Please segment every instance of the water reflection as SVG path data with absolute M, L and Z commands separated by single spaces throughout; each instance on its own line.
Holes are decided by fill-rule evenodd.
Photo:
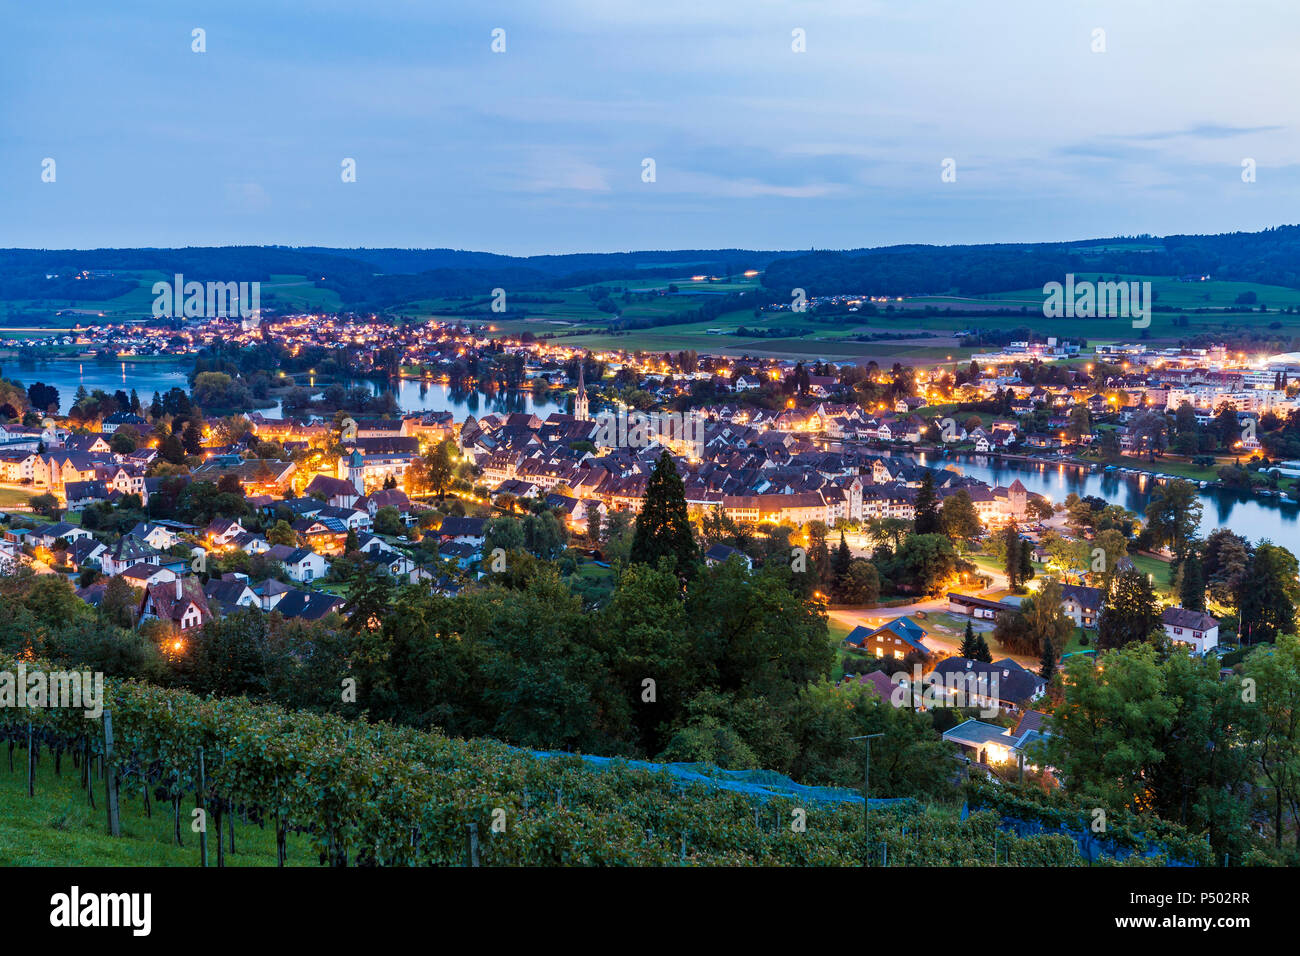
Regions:
M 930 467 L 949 468 L 985 481 L 992 485 L 1008 485 L 1018 478 L 1028 490 L 1061 502 L 1072 492 L 1082 496 L 1092 495 L 1143 515 L 1159 482 L 1149 475 L 1123 475 L 1116 472 L 1092 471 L 1065 463 L 1010 462 L 985 456 L 950 458 L 919 453 L 906 456 Z M 1208 488 L 1199 490 L 1203 511 L 1200 532 L 1203 536 L 1220 527 L 1226 527 L 1255 541 L 1265 537 L 1300 554 L 1300 505 L 1291 501 L 1258 497 L 1238 490 Z

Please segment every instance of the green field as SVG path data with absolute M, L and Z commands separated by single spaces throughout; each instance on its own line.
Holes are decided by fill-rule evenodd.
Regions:
M 152 816 L 146 815 L 138 783 L 120 785 L 121 838 L 108 837 L 103 779 L 94 781 L 96 807 L 92 809 L 70 757 L 65 754 L 59 777 L 54 774 L 54 755 L 43 748 L 36 776 L 36 797 L 27 797 L 27 751 L 20 745 L 12 750 L 14 770 L 10 772 L 7 747 L 0 750 L 0 866 L 199 866 L 199 835 L 190 830 L 192 795 L 182 804 L 182 848 L 172 842 L 173 823 L 170 804 L 152 804 Z M 238 821 L 235 826 L 235 853 L 225 856 L 226 866 L 275 866 L 274 827 L 264 829 Z M 318 860 L 301 836 L 289 835 L 289 865 L 318 865 Z M 216 866 L 215 832 L 209 832 L 209 866 Z M 215 816 L 209 811 L 209 826 L 215 828 Z
M 593 349 L 621 349 L 629 351 L 694 351 L 725 355 L 890 363 L 897 361 L 917 365 L 965 361 L 971 354 L 989 349 L 962 347 L 952 333 L 971 328 L 1027 327 L 1037 332 L 1087 339 L 1090 344 L 1137 339 L 1131 319 L 1047 319 L 1042 314 L 1042 289 L 1022 289 L 977 296 L 921 295 L 890 304 L 877 314 L 839 315 L 823 322 L 808 313 L 734 311 L 703 322 L 679 322 L 615 332 L 608 328 L 615 316 L 598 308 L 590 293 L 594 285 L 569 289 L 522 292 L 506 299 L 512 316 L 498 319 L 491 311 L 489 289 L 478 295 L 417 300 L 388 311 L 421 319 L 461 320 L 489 325 L 499 335 L 557 336 L 559 343 Z M 1300 290 L 1244 282 L 1180 282 L 1172 277 L 1118 276 L 1125 281 L 1150 281 L 1157 305 L 1189 310 L 1215 310 L 1202 315 L 1177 313 L 1155 312 L 1144 337 L 1154 340 L 1186 339 L 1198 333 L 1229 334 L 1277 324 L 1277 333 L 1300 335 L 1300 313 L 1220 311 L 1233 308 L 1238 295 L 1252 291 L 1269 309 L 1300 307 Z M 0 338 L 38 337 L 105 319 L 137 319 L 151 315 L 153 282 L 171 277 L 148 270 L 118 274 L 138 281 L 137 289 L 111 300 L 0 300 L 0 313 L 7 316 Z M 671 279 L 653 277 L 605 281 L 622 323 L 660 322 L 689 312 L 715 296 L 759 288 L 760 278 L 737 275 L 701 280 L 685 275 Z M 315 277 L 275 274 L 262 284 L 262 305 L 294 311 L 335 311 L 343 306 L 336 292 L 315 287 Z M 674 285 L 678 293 L 624 301 L 623 293 L 656 293 Z M 788 331 L 780 337 L 737 334 L 740 328 Z M 1095 273 L 1078 273 L 1078 281 L 1099 279 Z M 859 340 L 881 332 L 898 338 Z M 952 309 L 975 311 L 974 315 L 951 314 Z M 54 314 L 75 309 L 73 316 Z
M 111 320 L 150 318 L 155 297 L 151 289 L 156 281 L 170 281 L 173 276 L 152 270 L 117 272 L 117 278 L 136 280 L 137 287 L 124 295 L 107 300 L 34 299 L 18 300 L 0 300 L 0 313 L 4 314 L 6 329 L 0 329 L 0 335 L 7 337 L 39 337 L 94 323 L 101 318 Z M 261 303 L 263 307 L 306 311 L 314 309 L 336 311 L 343 305 L 335 291 L 316 288 L 313 279 L 303 276 L 273 275 L 261 284 Z M 77 314 L 58 316 L 55 312 L 73 310 Z
M 1131 557 L 1135 567 L 1139 570 L 1151 576 L 1153 587 L 1163 596 L 1171 596 L 1171 564 L 1167 561 L 1147 555 L 1138 554 Z
M 0 510 L 7 508 L 11 508 L 17 505 L 26 505 L 29 501 L 32 495 L 32 491 L 9 487 L 0 487 Z

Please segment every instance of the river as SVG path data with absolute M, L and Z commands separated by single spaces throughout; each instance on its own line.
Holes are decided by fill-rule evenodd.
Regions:
M 918 453 L 908 456 L 928 467 L 953 468 L 964 474 L 983 480 L 992 486 L 1009 485 L 1018 478 L 1029 491 L 1041 494 L 1059 504 L 1072 492 L 1082 496 L 1091 495 L 1122 506 L 1143 516 L 1158 482 L 1145 475 L 1130 476 L 1084 470 L 1066 463 L 1036 463 L 996 460 L 986 456 L 942 457 Z M 1267 499 L 1226 489 L 1208 488 L 1198 491 L 1203 508 L 1200 530 L 1202 537 L 1219 527 L 1226 527 L 1254 542 L 1264 537 L 1300 554 L 1300 504 L 1279 499 Z
M 20 381 L 26 386 L 38 382 L 53 386 L 59 390 L 60 413 L 65 414 L 70 410 L 78 387 L 84 385 L 87 390 L 101 389 L 107 392 L 135 390 L 143 402 L 148 403 L 155 392 L 163 393 L 176 386 L 189 391 L 188 372 L 193 363 L 176 361 L 117 361 L 110 363 L 76 360 L 25 361 L 9 359 L 0 370 L 6 378 Z M 468 414 L 480 416 L 491 413 L 531 412 L 544 418 L 553 412 L 564 412 L 564 406 L 551 400 L 536 401 L 531 391 L 504 392 L 454 391 L 449 385 L 406 379 L 393 383 L 364 380 L 344 383 L 350 385 L 363 384 L 377 392 L 394 391 L 402 412 L 451 411 L 459 422 Z M 282 410 L 277 406 L 258 410 L 266 417 L 281 418 Z

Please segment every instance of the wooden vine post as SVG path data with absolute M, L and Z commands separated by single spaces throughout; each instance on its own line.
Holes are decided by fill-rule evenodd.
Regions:
M 477 823 L 470 823 L 466 825 L 466 866 L 471 867 L 477 867 L 480 865 L 479 860 L 479 847 Z
M 113 784 L 116 774 L 114 764 L 114 748 L 111 712 L 106 709 L 102 717 L 105 743 L 104 762 L 104 777 L 106 793 L 106 807 L 109 836 L 120 837 L 120 824 L 117 787 Z M 90 788 L 88 776 L 88 792 Z
M 200 812 L 199 818 L 200 822 L 199 836 L 200 842 L 200 865 L 205 869 L 208 865 L 206 826 L 206 810 L 204 804 L 205 778 L 204 765 L 204 752 L 201 745 L 197 749 L 198 771 L 198 778 L 196 792 L 196 807 Z
M 29 721 L 27 729 L 28 785 L 28 794 L 29 798 L 35 797 L 35 752 L 33 746 L 33 724 Z

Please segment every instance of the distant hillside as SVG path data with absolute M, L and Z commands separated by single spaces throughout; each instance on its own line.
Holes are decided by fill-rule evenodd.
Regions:
M 344 308 L 358 310 L 400 309 L 413 302 L 450 296 L 483 295 L 498 285 L 515 292 L 563 289 L 599 282 L 692 275 L 736 275 L 748 269 L 763 270 L 762 295 L 772 301 L 788 300 L 791 288 L 803 288 L 811 295 L 854 293 L 899 296 L 934 294 L 978 295 L 1038 287 L 1069 272 L 1164 276 L 1208 273 L 1219 279 L 1300 288 L 1300 226 L 1282 226 L 1260 232 L 1203 236 L 1123 237 L 1055 243 L 940 246 L 911 245 L 842 251 L 664 250 L 518 257 L 451 249 L 345 249 L 271 246 L 191 247 L 182 249 L 0 250 L 0 300 L 113 299 L 133 287 L 122 273 L 180 273 L 196 281 L 267 281 L 273 276 L 304 276 L 318 288 L 336 292 Z M 76 279 L 80 271 L 112 273 Z
M 182 249 L 0 250 L 0 300 L 63 299 L 102 300 L 122 295 L 135 285 L 120 278 L 119 273 L 157 272 L 167 275 L 181 273 L 190 281 L 267 281 L 274 275 L 308 276 L 317 287 L 336 291 L 346 308 L 364 310 L 396 308 L 413 301 L 456 295 L 485 294 L 498 285 L 517 292 L 564 288 L 604 281 L 662 276 L 666 278 L 693 272 L 720 274 L 765 268 L 780 253 L 739 250 L 689 250 L 543 256 L 525 258 L 456 250 L 342 249 L 239 246 L 235 247 L 190 247 Z M 115 273 L 112 278 L 74 278 L 82 271 Z
M 944 246 L 899 246 L 836 252 L 819 252 L 783 258 L 770 264 L 763 277 L 763 286 L 778 298 L 788 298 L 791 288 L 804 288 L 809 295 L 830 295 L 844 292 L 894 296 L 933 294 L 977 295 L 1040 286 L 1074 271 L 1157 276 L 1211 274 L 1214 278 L 1300 288 L 1300 226 L 1283 226 L 1261 232 L 1200 236 L 1139 237 L 1090 240 L 1065 243 Z

